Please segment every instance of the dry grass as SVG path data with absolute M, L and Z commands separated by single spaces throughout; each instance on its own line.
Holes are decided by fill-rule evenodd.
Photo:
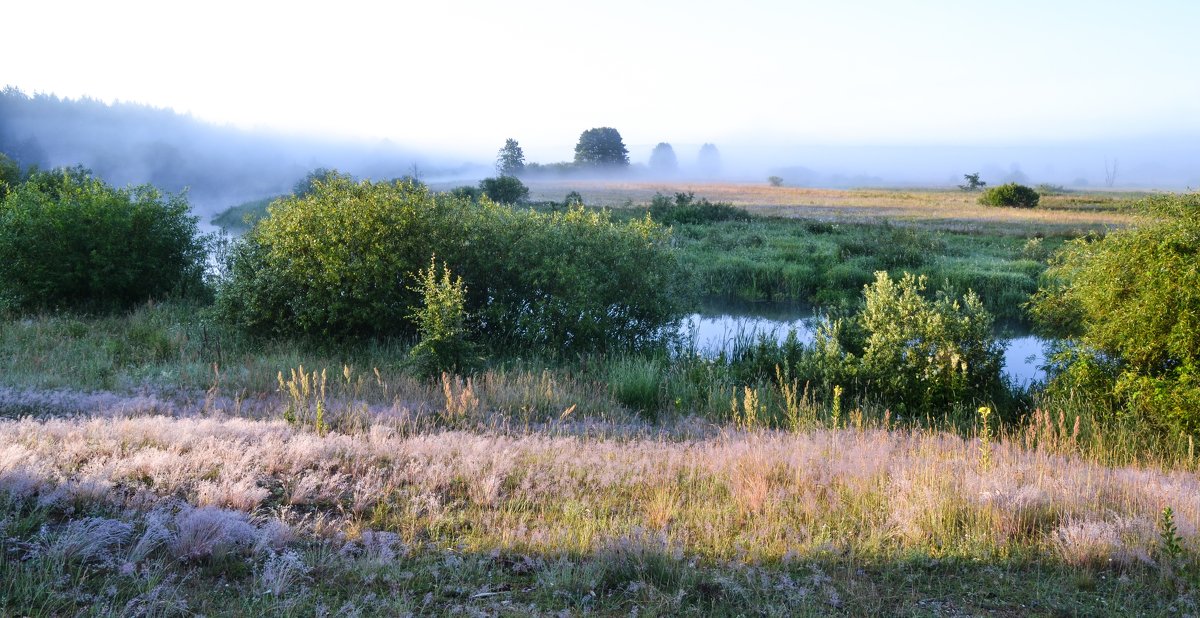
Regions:
M 1134 224 L 1136 218 L 1121 211 L 1121 206 L 1134 198 L 1118 192 L 1104 192 L 1046 196 L 1036 209 L 997 208 L 981 206 L 976 202 L 978 194 L 952 190 L 826 189 L 790 187 L 773 187 L 758 183 L 638 182 L 580 181 L 533 181 L 529 183 L 532 200 L 560 200 L 571 190 L 579 191 L 588 205 L 618 207 L 630 200 L 636 204 L 648 203 L 656 193 L 694 192 L 698 196 L 743 207 L 756 214 L 848 222 L 873 222 L 881 219 L 919 224 L 940 229 L 1026 232 L 1041 229 L 1047 231 L 1090 230 Z
M 733 433 L 707 439 L 593 439 L 539 434 L 511 435 L 450 431 L 408 435 L 378 425 L 363 434 L 316 434 L 279 421 L 149 416 L 130 418 L 25 419 L 0 421 L 0 491 L 58 505 L 99 499 L 119 508 L 154 509 L 175 498 L 196 506 L 258 515 L 269 512 L 321 513 L 322 529 L 356 537 L 368 530 L 393 530 L 409 543 L 429 540 L 478 550 L 505 549 L 542 552 L 590 552 L 636 528 L 658 530 L 686 553 L 713 559 L 770 560 L 831 550 L 887 556 L 912 550 L 961 556 L 1051 555 L 1072 564 L 1153 562 L 1156 551 L 1156 519 L 1164 506 L 1172 506 L 1185 547 L 1194 552 L 1200 516 L 1200 481 L 1193 472 L 1103 466 L 1002 441 L 994 446 L 991 465 L 982 467 L 976 443 L 945 433 L 872 430 L 817 430 L 807 433 Z M 212 550 L 225 529 L 202 509 L 191 515 L 209 523 L 182 522 L 190 532 L 173 545 L 185 556 Z M 450 524 L 464 519 L 473 525 L 460 529 Z M 238 538 L 252 538 L 243 525 Z

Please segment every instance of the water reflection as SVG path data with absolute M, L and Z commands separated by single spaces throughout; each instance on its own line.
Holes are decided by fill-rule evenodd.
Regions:
M 763 334 L 783 342 L 791 330 L 795 330 L 798 340 L 805 345 L 812 343 L 816 316 L 810 307 L 772 303 L 761 304 L 706 305 L 701 310 L 686 317 L 681 326 L 681 335 L 694 341 L 696 351 L 707 356 L 712 356 L 731 349 L 735 341 L 750 339 L 756 340 Z M 1007 345 L 1003 357 L 1003 372 L 1018 385 L 1027 386 L 1032 382 L 1044 380 L 1045 375 L 1040 366 L 1044 364 L 1045 342 L 1038 337 L 1010 326 L 998 329 L 999 338 Z

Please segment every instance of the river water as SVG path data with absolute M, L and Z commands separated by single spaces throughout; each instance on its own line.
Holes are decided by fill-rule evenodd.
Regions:
M 795 330 L 799 341 L 805 344 L 812 344 L 816 318 L 811 308 L 785 304 L 761 303 L 757 304 L 709 305 L 683 319 L 680 329 L 681 336 L 694 338 L 696 351 L 713 357 L 722 351 L 729 351 L 735 341 L 750 338 L 757 340 L 762 333 L 783 342 L 791 330 Z M 1006 327 L 997 330 L 997 336 L 1004 345 L 1003 371 L 1016 385 L 1025 386 L 1045 378 L 1044 369 L 1045 341 L 1028 333 Z

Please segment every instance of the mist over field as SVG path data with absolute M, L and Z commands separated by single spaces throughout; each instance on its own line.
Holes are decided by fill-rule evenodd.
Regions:
M 424 151 L 393 141 L 322 137 L 213 124 L 163 108 L 127 102 L 106 103 L 88 98 L 73 100 L 44 94 L 28 95 L 11 86 L 0 95 L 0 150 L 27 166 L 49 167 L 83 165 L 116 185 L 149 183 L 173 193 L 188 188 L 188 200 L 204 219 L 236 204 L 288 192 L 312 168 L 334 168 L 361 178 L 383 180 L 412 175 L 441 186 L 473 183 L 494 173 L 494 152 L 477 146 L 457 153 Z M 697 159 L 701 144 L 681 142 L 671 145 L 678 163 L 669 171 L 650 165 L 654 144 L 627 137 L 631 165 L 627 169 L 594 173 L 555 163 L 571 161 L 574 135 L 563 135 L 559 145 L 524 142 L 529 151 L 548 155 L 543 168 L 525 174 L 528 181 L 600 178 L 616 180 L 764 182 L 768 175 L 778 175 L 788 187 L 946 187 L 961 182 L 963 174 L 978 172 L 988 183 L 1017 182 L 1091 188 L 1182 190 L 1200 185 L 1200 140 L 1186 134 L 1036 143 L 826 144 L 759 136 L 732 137 L 716 145 L 719 158 L 704 165 Z
M 134 103 L 106 103 L 92 99 L 61 99 L 52 95 L 27 95 L 12 87 L 0 92 L 0 150 L 25 166 L 52 167 L 82 165 L 114 185 L 150 183 L 165 191 L 176 192 L 188 188 L 188 199 L 197 213 L 206 217 L 243 201 L 290 192 L 294 184 L 313 168 L 336 168 L 359 177 L 385 179 L 415 174 L 427 180 L 479 175 L 478 167 L 449 157 L 419 153 L 387 140 L 370 141 L 314 137 L 261 130 L 247 130 L 205 122 L 172 110 Z

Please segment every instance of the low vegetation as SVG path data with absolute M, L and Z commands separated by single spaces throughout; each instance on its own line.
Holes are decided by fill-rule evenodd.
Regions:
M 415 181 L 360 182 L 328 170 L 270 205 L 205 282 L 197 255 L 192 284 L 110 301 L 88 287 L 70 302 L 10 302 L 0 323 L 0 614 L 588 614 L 1195 614 L 1200 555 L 1195 371 L 1197 208 L 1195 196 L 1164 196 L 1128 209 L 1144 216 L 1137 226 L 1070 240 L 1067 227 L 1036 233 L 1038 217 L 1097 221 L 1133 215 L 1075 194 L 1008 229 L 789 218 L 680 191 L 610 212 L 583 206 L 588 188 L 523 208 L 498 204 L 490 194 L 437 194 Z M 676 331 L 681 313 L 700 295 L 816 302 L 824 307 L 814 341 L 741 336 L 710 357 Z M 68 204 L 146 204 L 150 223 L 113 228 L 203 244 L 183 202 L 145 189 L 115 190 L 71 171 L 19 182 L 2 203 L 25 216 L 91 212 Z M 994 319 L 1021 319 L 1027 306 L 1044 330 L 1064 339 L 1046 385 L 1014 386 L 1002 378 Z M 28 228 L 4 211 L 0 239 L 19 248 Z M 35 269 L 50 282 L 70 271 L 104 276 L 86 261 L 72 270 Z
M 1026 186 L 1015 183 L 1008 183 L 985 189 L 979 199 L 979 203 L 988 206 L 997 206 L 1021 208 L 1033 208 L 1037 206 L 1040 198 L 1038 192 Z

